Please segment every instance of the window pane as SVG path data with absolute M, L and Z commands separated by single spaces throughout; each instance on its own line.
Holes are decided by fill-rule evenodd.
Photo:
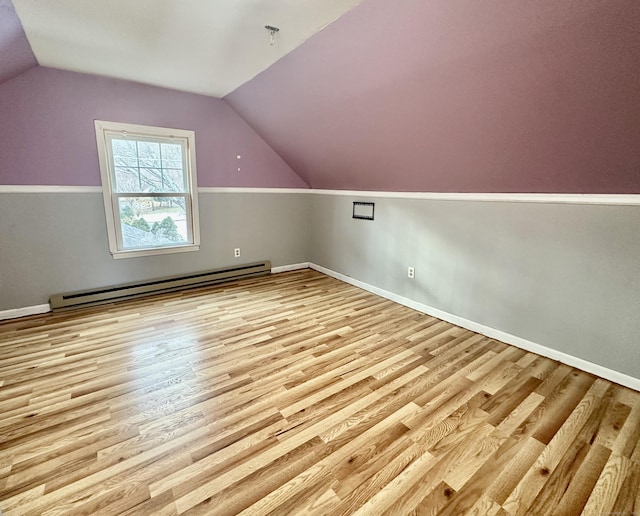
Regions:
M 138 156 L 140 160 L 140 166 L 159 166 L 160 160 L 160 144 L 156 142 L 142 141 L 138 141 L 137 144 L 138 152 Z
M 182 169 L 183 165 L 182 146 L 178 144 L 172 144 L 165 143 L 161 144 L 162 160 L 162 164 L 163 168 L 173 168 Z
M 143 192 L 147 193 L 158 192 L 166 193 L 171 192 L 188 192 L 183 160 L 183 143 L 164 143 L 149 141 L 118 139 L 113 138 L 112 147 L 114 171 L 114 191 L 123 193 Z
M 138 168 L 128 168 L 115 166 L 115 171 L 116 191 L 121 192 L 140 192 L 141 188 L 140 186 Z
M 183 166 L 183 147 L 181 144 L 167 143 L 161 143 L 162 162 L 162 166 L 164 174 L 164 190 L 170 192 L 186 192 L 187 188 Z
M 139 166 L 143 168 L 156 168 L 160 169 L 161 167 L 161 160 L 156 158 L 146 158 L 140 157 L 139 160 Z
M 182 169 L 177 170 L 175 169 L 164 169 L 164 179 L 165 191 L 170 192 L 186 192 L 187 190 L 185 183 L 184 176 Z
M 129 249 L 155 247 L 161 247 L 169 245 L 177 245 L 190 243 L 188 239 L 186 208 L 186 196 L 153 198 L 147 197 L 119 197 L 119 206 L 123 249 Z
M 138 167 L 138 156 L 135 141 L 124 140 L 120 139 L 112 139 L 112 149 L 114 164 L 114 166 L 129 167 Z
M 163 187 L 163 173 L 161 169 L 157 168 L 140 168 L 140 177 L 141 187 L 143 192 L 164 192 L 165 190 Z

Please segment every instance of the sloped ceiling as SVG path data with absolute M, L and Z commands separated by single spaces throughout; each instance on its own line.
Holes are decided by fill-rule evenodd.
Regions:
M 636 0 L 605 2 L 599 0 L 531 2 L 452 0 L 408 0 L 401 2 L 368 0 L 225 98 L 313 188 L 410 191 L 483 192 L 640 193 L 640 3 Z
M 250 79 L 357 4 L 358 0 L 130 0 L 13 0 L 14 4 L 39 63 L 43 66 L 122 79 L 189 92 L 221 97 Z M 271 47 L 265 25 L 277 26 L 279 30 Z
M 274 62 L 270 67 L 225 97 L 225 101 L 244 117 L 308 184 L 315 188 L 412 191 L 618 193 L 640 193 L 640 3 L 636 0 L 527 2 L 455 0 L 356 1 L 282 1 L 190 0 L 179 9 L 186 18 L 177 17 L 172 0 L 107 0 L 103 2 L 14 0 L 20 20 L 10 0 L 0 0 L 0 84 L 39 64 L 217 95 L 228 92 Z M 282 26 L 275 48 L 268 45 L 265 22 Z M 295 46 L 345 11 L 345 15 L 301 45 Z M 222 6 L 225 16 L 204 16 Z
M 34 67 L 38 64 L 23 30 L 22 25 L 10 0 L 0 0 L 0 84 L 9 80 Z

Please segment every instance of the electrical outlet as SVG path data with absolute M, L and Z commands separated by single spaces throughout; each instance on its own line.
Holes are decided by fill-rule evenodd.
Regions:
M 408 267 L 408 278 L 415 278 L 415 271 L 414 267 Z
M 234 251 L 234 257 L 237 258 L 241 256 L 240 248 L 235 248 Z

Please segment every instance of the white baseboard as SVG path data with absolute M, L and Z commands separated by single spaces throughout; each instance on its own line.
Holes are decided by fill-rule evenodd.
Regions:
M 514 335 L 484 325 L 429 306 L 371 285 L 310 262 L 309 268 L 363 289 L 405 306 L 491 338 L 563 363 L 640 392 L 640 379 L 621 373 L 554 349 L 535 343 Z
M 271 272 L 272 274 L 292 271 L 309 268 L 310 266 L 309 262 L 303 262 L 301 263 L 288 265 L 275 267 L 272 267 Z
M 41 304 L 43 305 L 38 305 L 2 311 L 0 311 L 0 320 L 5 320 L 45 313 L 51 311 L 51 308 L 49 304 Z M 303 263 L 292 264 L 283 266 L 274 267 L 270 270 L 273 274 L 310 268 L 309 267 L 309 262 L 301 262 Z
M 26 307 L 15 309 L 11 309 L 3 311 L 0 311 L 0 320 L 11 319 L 33 315 L 45 313 L 51 311 L 50 304 L 41 304 L 43 305 L 38 305 Z

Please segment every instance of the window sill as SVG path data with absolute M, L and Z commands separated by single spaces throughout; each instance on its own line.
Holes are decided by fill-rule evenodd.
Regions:
M 182 246 L 155 248 L 138 249 L 126 251 L 110 251 L 114 259 L 122 259 L 147 256 L 160 255 L 178 253 L 196 251 L 200 249 L 200 245 L 182 245 Z

